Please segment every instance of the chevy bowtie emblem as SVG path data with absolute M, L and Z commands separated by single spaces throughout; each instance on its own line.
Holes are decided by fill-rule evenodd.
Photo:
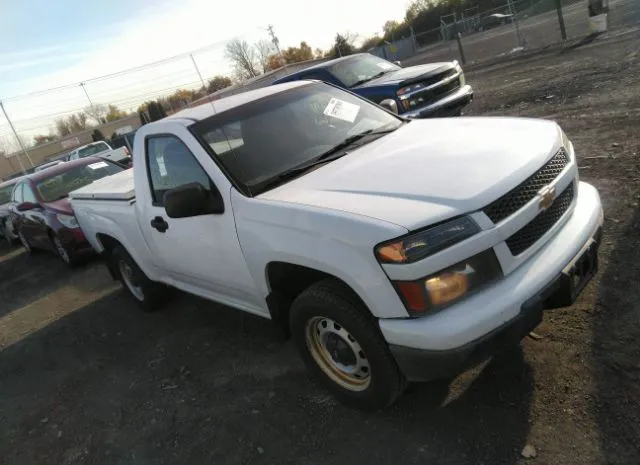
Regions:
M 539 191 L 541 198 L 539 202 L 539 208 L 542 212 L 547 209 L 551 206 L 554 201 L 556 196 L 555 187 L 547 185 Z

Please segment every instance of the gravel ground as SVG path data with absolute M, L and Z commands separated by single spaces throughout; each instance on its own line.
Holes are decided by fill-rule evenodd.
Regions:
M 576 147 L 583 179 L 599 187 L 607 214 L 600 272 L 573 307 L 550 312 L 536 331 L 542 339 L 531 339 L 452 380 L 412 386 L 397 404 L 379 413 L 367 414 L 342 407 L 310 380 L 290 343 L 281 341 L 267 321 L 178 293 L 164 312 L 141 314 L 96 261 L 69 272 L 51 255 L 28 256 L 19 249 L 0 248 L 0 464 L 69 464 L 338 463 L 535 464 L 638 463 L 640 436 L 640 310 L 638 299 L 640 203 L 640 80 L 639 31 L 627 30 L 579 47 L 554 50 L 514 61 L 475 68 L 467 74 L 478 95 L 469 112 L 476 115 L 519 115 L 559 120 Z M 526 445 L 535 447 L 537 458 L 525 459 L 520 453 Z

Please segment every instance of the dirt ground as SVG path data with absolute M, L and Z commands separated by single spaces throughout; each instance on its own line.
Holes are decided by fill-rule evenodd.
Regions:
M 516 61 L 473 68 L 467 75 L 478 95 L 469 112 L 475 115 L 515 115 L 557 119 L 575 144 L 583 179 L 599 187 L 607 214 L 599 274 L 572 308 L 549 312 L 537 332 L 543 339 L 526 338 L 521 345 L 452 380 L 412 386 L 396 405 L 369 415 L 341 406 L 309 379 L 290 342 L 282 342 L 267 321 L 178 293 L 164 312 L 142 315 L 96 261 L 69 272 L 53 255 L 28 256 L 19 249 L 0 248 L 0 464 L 202 464 L 206 463 L 403 464 L 638 464 L 640 459 L 640 311 L 638 279 L 640 271 L 640 163 L 640 32 L 628 30 L 570 49 L 557 49 Z M 534 445 L 538 457 L 528 460 L 520 457 L 524 445 Z

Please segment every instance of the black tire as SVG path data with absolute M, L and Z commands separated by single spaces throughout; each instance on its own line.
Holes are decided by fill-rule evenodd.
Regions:
M 138 305 L 146 312 L 151 312 L 159 310 L 165 304 L 168 293 L 168 288 L 164 285 L 150 280 L 139 267 L 130 255 L 123 247 L 118 245 L 112 250 L 110 259 L 112 268 L 116 273 L 124 288 Z M 132 281 L 134 288 L 132 288 L 123 274 L 121 266 L 121 262 L 130 268 Z M 139 288 L 141 294 L 135 292 L 135 287 Z
M 22 246 L 29 255 L 33 255 L 37 253 L 39 251 L 33 248 L 28 240 L 20 230 L 18 233 L 18 237 L 20 242 Z
M 336 398 L 349 406 L 365 410 L 376 410 L 392 404 L 402 393 L 406 386 L 406 381 L 399 369 L 374 319 L 361 301 L 348 287 L 334 280 L 329 279 L 314 284 L 301 293 L 292 304 L 290 315 L 290 324 L 292 337 L 307 367 Z M 369 376 L 367 387 L 359 386 L 357 391 L 344 387 L 327 372 L 316 359 L 312 351 L 318 358 L 318 351 L 313 349 L 314 343 L 309 342 L 312 338 L 314 321 L 324 324 L 326 318 L 345 329 L 362 349 L 362 358 L 367 360 Z

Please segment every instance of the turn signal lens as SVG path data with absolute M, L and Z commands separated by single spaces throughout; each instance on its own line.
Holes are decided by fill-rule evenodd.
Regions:
M 434 306 L 440 306 L 448 303 L 461 297 L 468 292 L 469 285 L 468 278 L 465 274 L 451 273 L 445 273 L 437 277 L 432 278 L 426 281 L 425 286 L 430 298 L 431 302 Z
M 407 259 L 404 247 L 404 243 L 401 241 L 394 243 L 388 244 L 379 248 L 377 252 L 378 256 L 382 261 L 387 262 L 393 262 L 398 263 L 405 262 Z
M 426 303 L 422 285 L 418 282 L 398 282 L 397 287 L 401 294 L 407 308 L 414 312 L 420 312 L 425 309 Z

